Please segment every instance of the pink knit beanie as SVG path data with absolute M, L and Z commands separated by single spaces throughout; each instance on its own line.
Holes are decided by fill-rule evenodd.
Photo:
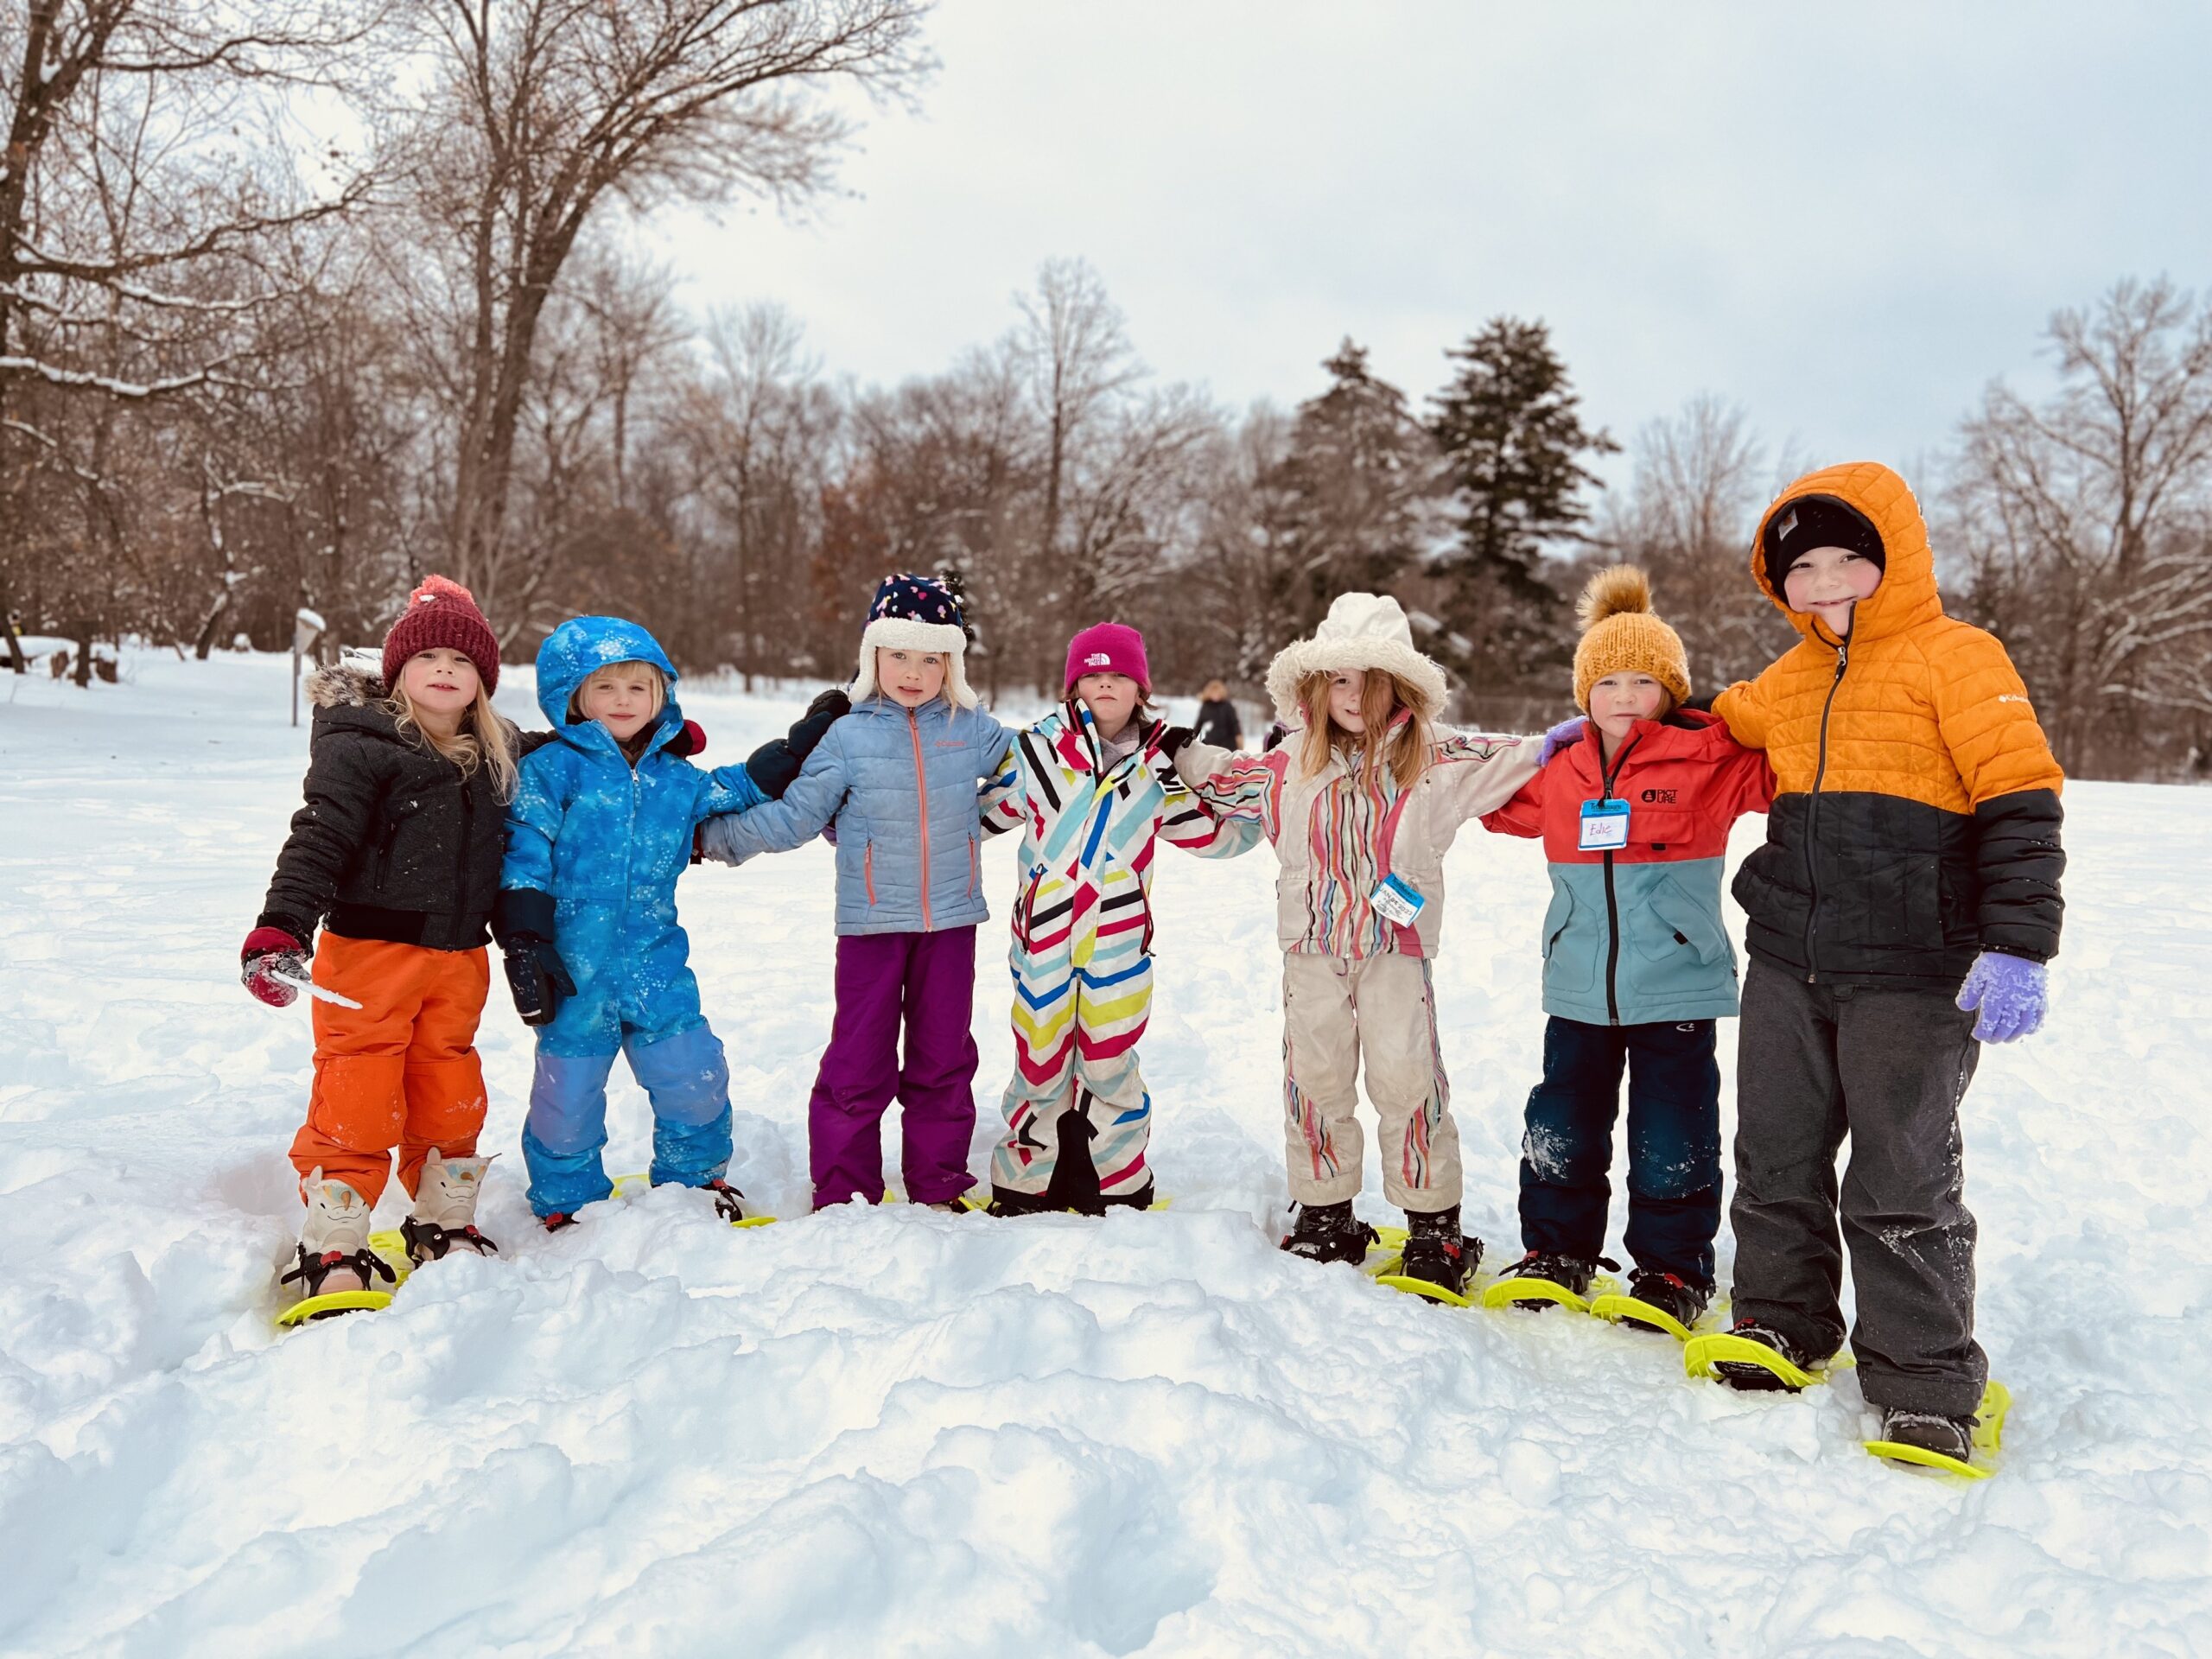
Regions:
M 1064 690 L 1071 690 L 1077 680 L 1087 673 L 1112 672 L 1122 674 L 1136 681 L 1143 695 L 1149 696 L 1151 687 L 1144 639 L 1135 628 L 1118 623 L 1102 622 L 1077 632 L 1070 643 L 1064 679 Z

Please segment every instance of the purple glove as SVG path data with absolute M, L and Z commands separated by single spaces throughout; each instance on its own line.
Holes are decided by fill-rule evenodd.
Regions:
M 2041 1027 L 2047 1013 L 2047 970 L 2044 963 L 1997 951 L 1985 950 L 1975 960 L 1957 995 L 1956 1006 L 1963 1011 L 1979 1011 L 1973 1034 L 1980 1042 L 2005 1043 L 2035 1033 Z
M 1559 750 L 1580 740 L 1587 726 L 1586 717 L 1578 715 L 1550 728 L 1544 735 L 1539 754 L 1539 768 L 1546 766 Z

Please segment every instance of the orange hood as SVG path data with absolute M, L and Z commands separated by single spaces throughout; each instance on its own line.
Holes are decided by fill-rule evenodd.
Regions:
M 1831 496 L 1855 508 L 1876 527 L 1885 549 L 1885 575 L 1878 588 L 1855 607 L 1852 626 L 1854 641 L 1898 632 L 1942 614 L 1925 519 L 1909 487 L 1898 474 L 1880 463 L 1861 461 L 1834 465 L 1806 474 L 1787 486 L 1762 516 L 1751 544 L 1750 569 L 1760 588 L 1803 637 L 1832 647 L 1838 643 L 1816 629 L 1814 617 L 1792 610 L 1768 578 L 1764 540 L 1768 524 L 1791 502 L 1813 495 Z

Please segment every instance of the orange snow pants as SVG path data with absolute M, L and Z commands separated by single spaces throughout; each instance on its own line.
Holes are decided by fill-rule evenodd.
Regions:
M 326 931 L 316 945 L 313 982 L 362 1004 L 358 1010 L 316 998 L 312 1006 L 315 1071 L 307 1121 L 296 1137 L 289 1155 L 303 1180 L 318 1166 L 327 1179 L 346 1181 L 374 1206 L 390 1178 L 392 1149 L 398 1149 L 400 1181 L 411 1195 L 430 1148 L 449 1158 L 474 1154 L 486 1111 L 486 1089 L 474 1040 L 488 992 L 486 950 L 452 951 L 334 935 Z

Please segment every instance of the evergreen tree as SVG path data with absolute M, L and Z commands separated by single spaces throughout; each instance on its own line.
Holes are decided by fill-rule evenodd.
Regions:
M 1436 448 L 1399 390 L 1370 373 L 1367 351 L 1347 338 L 1324 366 L 1332 378 L 1329 387 L 1296 410 L 1288 452 L 1262 480 L 1268 533 L 1278 549 L 1281 609 L 1296 632 L 1308 632 L 1336 594 L 1349 590 L 1389 591 L 1421 550 L 1425 510 L 1433 512 L 1438 481 Z
M 1605 431 L 1585 428 L 1564 363 L 1552 348 L 1545 324 L 1499 316 L 1448 356 L 1459 365 L 1451 384 L 1433 398 L 1428 429 L 1441 450 L 1460 516 L 1458 545 L 1440 564 L 1450 579 L 1446 610 L 1453 653 L 1472 684 L 1494 688 L 1510 685 L 1561 654 L 1567 634 L 1561 597 L 1541 574 L 1542 543 L 1576 533 L 1589 514 L 1581 492 L 1599 481 L 1582 460 L 1619 448 Z

